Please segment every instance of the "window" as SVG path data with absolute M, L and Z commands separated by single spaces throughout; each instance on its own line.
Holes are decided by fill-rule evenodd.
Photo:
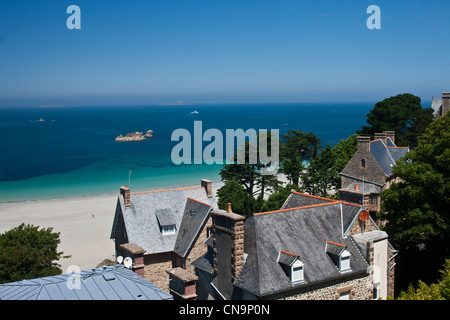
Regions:
M 373 300 L 377 300 L 379 297 L 379 291 L 380 283 L 376 283 L 375 285 L 374 283 L 373 296 Z
M 341 292 L 339 298 L 339 300 L 350 300 L 350 291 L 345 291 L 347 292 Z
M 366 168 L 366 161 L 363 157 L 360 161 L 360 167 L 362 168 Z
M 174 234 L 176 230 L 176 226 L 174 225 L 167 225 L 169 226 L 164 226 L 162 227 L 162 231 L 163 235 Z
M 341 253 L 340 258 L 340 268 L 339 268 L 341 272 L 344 271 L 350 270 L 350 257 L 351 257 L 350 253 L 346 250 L 345 250 Z
M 304 279 L 304 269 L 303 271 L 304 264 L 299 260 L 295 261 L 295 262 L 292 267 L 291 276 L 291 282 L 296 282 L 305 280 Z
M 299 283 L 304 281 L 304 263 L 299 259 L 299 255 L 281 249 L 277 260 L 286 275 L 294 285 L 294 283 Z
M 375 196 L 372 198 L 372 203 L 373 205 L 377 205 L 378 203 L 377 199 L 378 200 L 377 198 L 379 197 Z

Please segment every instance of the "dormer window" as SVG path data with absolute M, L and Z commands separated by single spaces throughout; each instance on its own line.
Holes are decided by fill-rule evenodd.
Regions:
M 300 260 L 300 256 L 296 254 L 283 250 L 280 250 L 279 255 L 277 261 L 280 265 L 285 273 L 289 278 L 292 284 L 299 283 L 304 281 L 304 263 Z
M 155 212 L 156 216 L 160 229 L 161 233 L 164 235 L 168 235 L 175 234 L 176 232 L 176 224 L 174 218 L 173 218 L 171 210 L 167 208 L 168 209 L 156 209 Z
M 325 250 L 328 255 L 337 268 L 340 272 L 344 272 L 351 271 L 351 264 L 350 266 L 351 255 L 349 251 L 347 250 L 347 246 L 343 244 L 338 243 L 329 241 L 327 241 Z

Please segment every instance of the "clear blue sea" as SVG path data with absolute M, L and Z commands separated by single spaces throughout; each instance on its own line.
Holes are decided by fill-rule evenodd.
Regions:
M 324 146 L 328 141 L 333 145 L 352 134 L 364 124 L 367 114 L 374 104 L 370 102 L 362 103 L 244 104 L 161 106 L 140 106 L 33 108 L 0 108 L 0 202 L 18 201 L 117 193 L 121 185 L 130 184 L 131 192 L 200 184 L 200 179 L 204 178 L 220 182 L 219 171 L 222 165 L 184 165 L 174 165 L 171 160 L 171 150 L 178 142 L 171 142 L 171 134 L 175 129 L 183 128 L 193 132 L 194 121 L 201 119 L 204 131 L 210 128 L 216 128 L 222 131 L 225 138 L 225 129 L 279 129 L 281 135 L 291 129 L 313 132 L 321 139 Z M 150 129 L 154 131 L 154 138 L 139 142 L 118 142 L 114 140 L 118 135 L 136 131 L 145 132 Z M 133 173 L 129 182 L 129 170 Z

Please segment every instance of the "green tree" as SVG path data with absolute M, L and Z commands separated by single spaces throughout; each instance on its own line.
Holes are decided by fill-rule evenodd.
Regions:
M 417 145 L 417 137 L 422 134 L 433 119 L 433 110 L 430 108 L 423 109 L 421 105 L 421 99 L 411 94 L 399 94 L 399 95 L 388 98 L 376 103 L 374 107 L 367 116 L 367 121 L 368 126 L 362 126 L 362 130 L 358 132 L 361 135 L 368 135 L 372 136 L 376 133 L 386 131 L 395 131 L 396 137 L 396 144 L 400 146 L 408 146 L 414 149 Z
M 259 196 L 256 200 L 254 196 L 247 193 L 244 188 L 241 184 L 234 180 L 230 180 L 225 183 L 221 188 L 217 190 L 218 204 L 219 209 L 227 210 L 228 203 L 231 203 L 233 212 L 247 217 L 256 212 L 259 212 L 263 201 Z
M 224 181 L 229 181 L 234 180 L 243 186 L 246 192 L 250 195 L 254 196 L 259 192 L 259 197 L 264 198 L 265 192 L 275 190 L 281 184 L 276 175 L 264 175 L 260 171 L 268 165 L 260 161 L 258 143 L 246 141 L 245 142 L 244 146 L 240 146 L 236 148 L 231 164 L 224 164 L 220 172 L 221 180 Z M 271 142 L 271 132 L 267 132 L 267 145 L 268 157 L 270 157 L 272 149 Z M 256 163 L 251 163 L 254 161 L 250 161 L 250 156 L 251 150 L 255 150 L 257 159 Z M 243 148 L 245 148 L 244 153 L 245 159 L 239 159 L 242 161 L 238 161 L 239 153 Z M 259 143 L 259 133 L 257 137 Z
M 399 294 L 398 300 L 450 300 L 450 259 L 446 259 L 443 269 L 440 271 L 441 275 L 441 279 L 437 283 L 433 283 L 429 285 L 419 279 L 416 289 L 411 284 L 407 291 Z
M 62 271 L 59 264 L 55 263 L 61 258 L 66 258 L 69 256 L 62 256 L 64 252 L 58 252 L 56 247 L 60 244 L 59 233 L 53 233 L 51 228 L 40 229 L 31 225 L 27 225 L 23 224 L 0 235 L 0 283 L 4 283 L 55 275 L 60 274 Z
M 326 147 L 321 150 L 310 162 L 305 173 L 302 176 L 302 186 L 305 191 L 310 194 L 324 197 L 328 197 L 328 191 L 337 185 L 340 180 L 339 172 L 334 169 L 337 158 L 330 143 L 327 143 Z
M 382 201 L 382 213 L 381 218 L 387 221 L 386 230 L 390 236 L 390 240 L 401 253 L 397 258 L 399 270 L 397 278 L 401 286 L 409 283 L 411 279 L 422 279 L 432 283 L 436 278 L 440 267 L 446 257 L 450 256 L 450 214 L 448 209 L 450 204 L 450 115 L 448 114 L 431 123 L 426 131 L 418 140 L 418 146 L 413 150 L 401 161 L 392 168 L 396 177 L 400 178 L 402 182 L 394 183 L 386 190 L 381 193 Z
M 283 187 L 279 187 L 276 192 L 272 193 L 268 198 L 263 204 L 260 211 L 262 212 L 279 210 L 283 205 L 286 200 L 291 193 L 292 188 L 293 189 L 300 192 L 300 188 L 296 185 L 292 184 L 287 184 L 287 185 Z
M 280 155 L 281 159 L 281 172 L 287 175 L 291 182 L 296 185 L 299 185 L 300 175 L 306 167 L 306 163 L 315 157 L 320 147 L 320 139 L 311 132 L 304 133 L 299 130 L 288 130 L 288 133 L 281 136 Z
M 339 175 L 348 163 L 355 153 L 357 149 L 357 134 L 350 135 L 346 140 L 340 140 L 333 148 L 333 152 L 336 160 L 332 168 Z M 339 178 L 336 182 L 335 189 L 341 188 L 341 179 Z

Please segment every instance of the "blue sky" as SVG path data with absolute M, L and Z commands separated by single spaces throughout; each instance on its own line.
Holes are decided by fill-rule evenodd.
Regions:
M 179 100 L 187 103 L 377 101 L 396 94 L 408 92 L 420 96 L 424 102 L 450 89 L 450 0 L 368 1 L 231 0 L 147 1 L 139 0 L 119 1 L 58 0 L 48 1 L 0 0 L 0 106 L 39 105 L 89 105 L 170 103 Z M 67 7 L 73 3 L 81 8 L 81 30 L 70 30 L 66 27 Z M 373 3 L 381 8 L 381 30 L 368 30 L 366 8 Z

